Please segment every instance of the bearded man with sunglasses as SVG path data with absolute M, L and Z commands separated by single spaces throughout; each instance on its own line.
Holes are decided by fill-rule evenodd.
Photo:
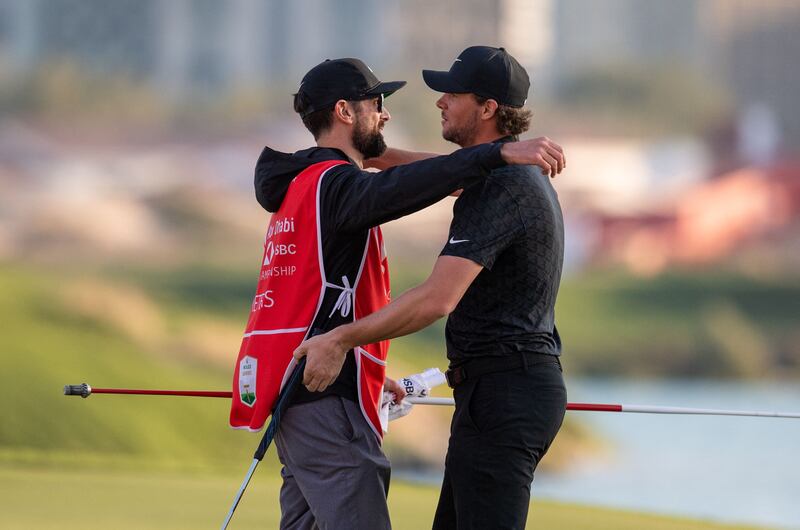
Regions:
M 383 99 L 404 86 L 405 81 L 383 82 L 359 59 L 341 59 L 322 62 L 305 75 L 294 98 L 294 108 L 316 140 L 316 146 L 289 155 L 265 147 L 255 169 L 256 198 L 264 208 L 273 213 L 266 233 L 260 279 L 235 369 L 230 423 L 235 428 L 261 430 L 281 387 L 294 365 L 293 350 L 305 339 L 369 315 L 389 303 L 388 266 L 379 225 L 421 209 L 457 190 L 483 180 L 492 170 L 510 164 L 532 164 L 563 157 L 560 147 L 545 139 L 517 143 L 480 145 L 377 173 L 363 171 L 364 159 L 380 156 L 386 148 L 381 131 L 390 118 Z M 341 370 L 324 390 L 298 388 L 282 418 L 275 440 L 282 465 L 281 529 L 382 529 L 391 527 L 386 501 L 390 475 L 389 463 L 381 449 L 382 430 L 378 412 L 385 384 L 402 400 L 403 388 L 384 377 L 388 341 L 355 345 L 344 355 Z

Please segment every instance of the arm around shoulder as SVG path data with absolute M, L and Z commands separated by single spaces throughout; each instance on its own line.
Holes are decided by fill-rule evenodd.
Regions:
M 395 148 L 388 148 L 380 157 L 365 159 L 364 166 L 368 168 L 375 168 L 380 170 L 384 170 L 395 166 L 407 164 L 435 157 L 440 155 L 433 153 L 409 151 Z

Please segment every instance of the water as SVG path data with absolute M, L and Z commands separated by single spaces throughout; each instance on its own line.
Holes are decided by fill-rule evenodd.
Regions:
M 587 459 L 570 472 L 560 475 L 537 474 L 532 493 L 538 498 L 575 502 L 708 519 L 723 522 L 759 524 L 800 530 L 800 419 L 788 419 L 570 412 L 610 443 L 610 454 Z M 569 400 L 577 402 L 593 402 L 795 412 L 800 410 L 800 384 L 780 383 L 740 383 L 667 381 L 573 380 L 568 381 Z

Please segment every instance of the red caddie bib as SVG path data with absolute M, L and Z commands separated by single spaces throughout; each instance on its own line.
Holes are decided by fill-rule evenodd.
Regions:
M 320 223 L 320 182 L 332 167 L 346 163 L 342 161 L 326 161 L 309 166 L 292 181 L 279 210 L 272 215 L 265 237 L 263 260 L 257 289 L 235 367 L 230 422 L 232 427 L 257 431 L 262 428 L 276 401 L 280 390 L 294 367 L 293 350 L 309 335 L 326 291 L 333 289 L 340 293 L 334 310 L 354 319 L 362 318 L 389 303 L 389 275 L 380 227 L 370 229 L 355 284 L 350 286 L 347 278 L 326 278 L 323 260 Z M 361 410 L 377 437 L 381 440 L 382 434 L 378 412 L 383 389 L 388 340 L 355 348 L 358 396 Z

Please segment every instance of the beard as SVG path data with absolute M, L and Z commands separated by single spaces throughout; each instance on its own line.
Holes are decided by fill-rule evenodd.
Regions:
M 460 126 L 452 125 L 447 128 L 443 128 L 442 132 L 442 136 L 445 140 L 456 144 L 462 147 L 469 145 L 473 145 L 475 135 L 478 125 L 478 115 L 474 114 L 470 118 L 465 120 Z
M 355 149 L 360 152 L 365 159 L 378 157 L 384 153 L 387 148 L 387 146 L 380 130 L 369 130 L 362 124 L 358 124 L 353 130 L 352 136 L 351 140 Z

